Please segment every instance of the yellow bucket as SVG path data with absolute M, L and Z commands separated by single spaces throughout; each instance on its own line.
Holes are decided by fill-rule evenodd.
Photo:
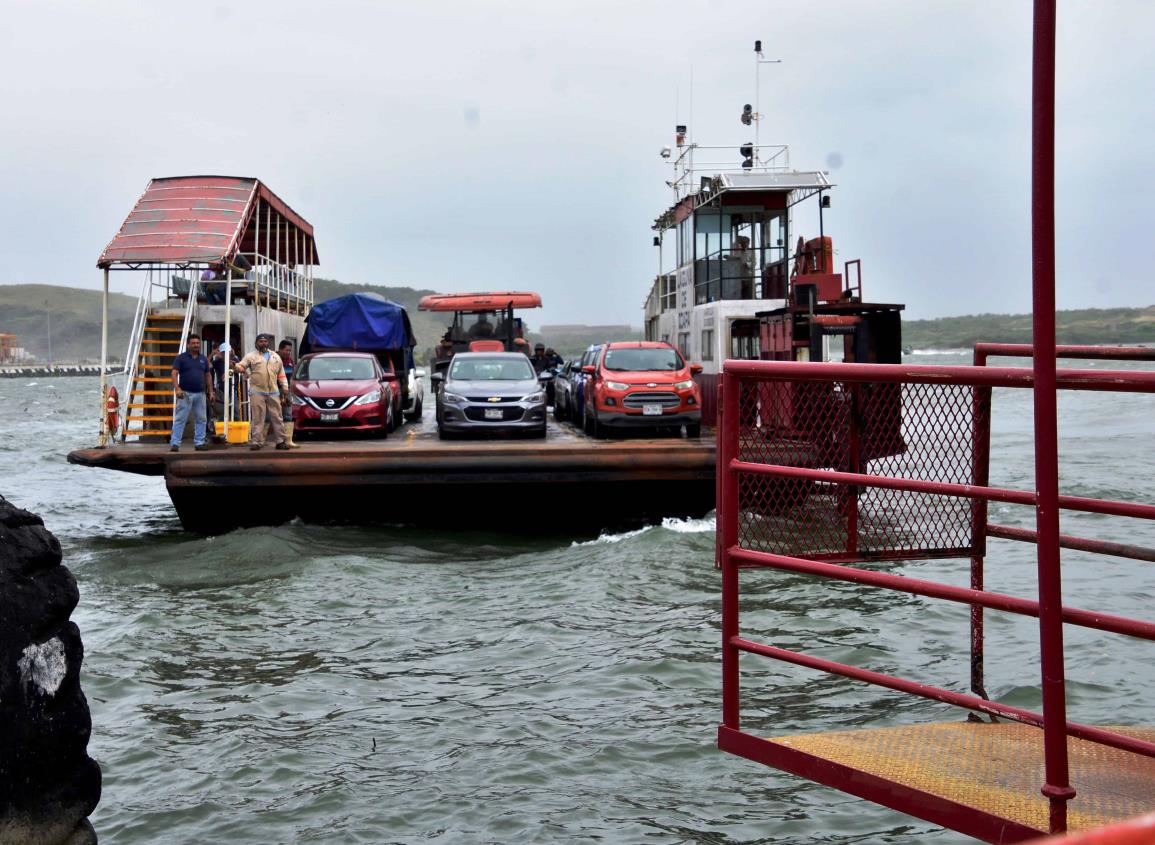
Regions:
M 229 423 L 228 442 L 232 444 L 246 444 L 249 440 L 249 435 L 250 423 L 246 421 L 234 421 Z M 215 422 L 215 432 L 217 436 L 223 436 L 224 432 L 224 422 Z

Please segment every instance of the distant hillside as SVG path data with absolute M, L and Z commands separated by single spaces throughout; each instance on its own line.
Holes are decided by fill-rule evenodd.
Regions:
M 99 360 L 101 295 L 98 290 L 39 284 L 0 285 L 0 332 L 17 334 L 19 344 L 42 361 L 48 360 L 49 324 L 51 328 L 52 360 L 60 362 L 95 361 Z M 906 320 L 903 325 L 903 344 L 915 348 L 970 348 L 976 341 L 1031 342 L 1031 316 L 984 314 L 928 320 Z M 1142 308 L 1091 309 L 1058 312 L 1056 333 L 1061 343 L 1118 344 L 1155 343 L 1155 305 Z M 418 344 L 419 359 L 436 343 L 445 329 L 447 315 L 417 311 L 419 298 L 435 291 L 364 284 L 356 285 L 325 279 L 316 279 L 315 292 L 318 302 L 353 292 L 375 292 L 408 308 Z M 538 328 L 530 322 L 530 342 L 542 341 L 567 358 L 580 354 L 589 344 L 611 339 L 640 339 L 641 329 L 618 326 L 553 325 Z M 110 294 L 109 359 L 119 363 L 126 348 L 136 304 L 135 298 L 119 294 Z
M 74 362 L 99 362 L 101 325 L 101 292 L 96 290 L 37 284 L 0 285 L 0 332 L 17 334 L 17 343 L 41 361 Z M 136 299 L 120 294 L 110 294 L 109 358 L 115 362 L 122 361 L 131 330 L 136 304 Z M 49 356 L 49 328 L 51 333 L 51 356 Z
M 982 314 L 920 321 L 904 320 L 902 328 L 903 345 L 917 349 L 940 348 L 969 348 L 979 341 L 1016 343 L 1030 343 L 1032 336 L 1032 319 L 1030 315 Z M 1155 342 L 1155 305 L 1142 308 L 1089 309 L 1057 312 L 1056 318 L 1056 334 L 1058 342 L 1073 344 L 1130 344 Z
M 542 326 L 539 332 L 531 333 L 530 342 L 535 343 L 539 341 L 556 350 L 562 357 L 567 359 L 580 356 L 588 346 L 606 341 L 623 340 L 639 340 L 643 338 L 643 332 L 641 328 L 622 325 L 559 324 Z
M 417 343 L 415 353 L 419 362 L 424 362 L 428 350 L 434 348 L 451 321 L 451 315 L 418 311 L 417 305 L 421 298 L 438 291 L 367 284 L 348 284 L 334 280 L 317 278 L 314 282 L 314 299 L 319 302 L 354 293 L 373 293 L 378 294 L 405 307 L 408 313 Z
M 51 329 L 51 359 L 59 362 L 98 361 L 100 353 L 101 292 L 97 290 L 39 284 L 0 285 L 0 332 L 17 334 L 17 343 L 41 361 L 48 361 L 49 325 Z M 315 299 L 321 301 L 356 292 L 372 292 L 403 305 L 408 311 L 418 344 L 416 349 L 419 359 L 423 359 L 425 351 L 433 347 L 444 332 L 448 322 L 447 315 L 417 311 L 419 298 L 436 291 L 363 284 L 347 284 L 327 279 L 315 279 Z M 109 358 L 114 362 L 121 363 L 128 341 L 136 306 L 135 298 L 119 294 L 110 294 Z

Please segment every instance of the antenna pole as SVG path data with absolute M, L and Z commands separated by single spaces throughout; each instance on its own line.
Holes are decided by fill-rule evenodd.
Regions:
M 781 63 L 782 59 L 768 60 L 764 59 L 761 47 L 761 40 L 755 40 L 755 89 L 754 112 L 753 117 L 755 130 L 754 149 L 754 161 L 760 164 L 761 160 L 759 156 L 760 126 L 762 115 L 760 108 L 760 70 L 762 64 L 774 64 Z
M 760 61 L 762 54 L 760 48 L 762 42 L 758 41 L 755 44 L 755 79 L 754 118 L 755 135 L 754 144 L 754 162 L 760 161 L 759 156 L 760 128 L 761 115 L 760 110 Z

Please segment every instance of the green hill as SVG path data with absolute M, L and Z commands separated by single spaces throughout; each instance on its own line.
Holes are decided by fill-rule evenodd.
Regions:
M 75 362 L 98 362 L 100 354 L 101 314 L 101 291 L 40 284 L 17 285 L 0 285 L 0 332 L 17 334 L 17 343 L 40 361 Z M 120 294 L 110 294 L 109 359 L 118 363 L 122 361 L 132 326 L 136 303 L 134 298 Z M 51 355 L 49 355 L 49 336 L 51 340 Z
M 100 350 L 101 293 L 97 290 L 40 284 L 0 285 L 0 332 L 17 334 L 17 343 L 43 362 L 49 359 L 49 325 L 51 329 L 51 359 L 58 362 L 98 361 Z M 1030 343 L 1031 337 L 1031 315 L 983 314 L 927 320 L 906 320 L 903 325 L 903 344 L 917 349 L 968 348 L 978 341 Z M 1057 336 L 1060 343 L 1085 344 L 1122 344 L 1155 343 L 1155 305 L 1142 308 L 1087 309 L 1057 312 Z M 417 311 L 419 298 L 435 291 L 367 284 L 349 284 L 327 279 L 315 279 L 315 296 L 318 302 L 354 292 L 375 292 L 408 308 L 417 342 L 417 359 L 421 360 L 445 330 L 447 315 Z M 135 298 L 114 293 L 110 297 L 109 359 L 120 362 L 127 344 L 136 305 Z M 583 327 L 567 326 L 567 336 L 541 337 L 531 331 L 538 327 L 531 324 L 530 341 L 541 339 L 567 356 L 579 353 L 587 343 L 605 340 L 594 326 L 589 337 L 576 330 Z
M 902 330 L 903 344 L 917 349 L 970 348 L 978 341 L 1017 343 L 1031 343 L 1033 319 L 1028 315 L 981 314 L 930 320 L 904 320 Z M 1076 344 L 1131 344 L 1155 342 L 1155 305 L 1142 308 L 1124 308 L 1059 311 L 1056 316 L 1056 335 L 1059 343 Z
M 81 361 L 98 362 L 100 353 L 100 336 L 101 292 L 97 290 L 41 284 L 0 285 L 0 332 L 17 334 L 17 343 L 41 361 L 74 362 Z M 349 284 L 317 278 L 314 291 L 316 301 L 323 301 L 356 292 L 369 292 L 379 294 L 405 307 L 409 313 L 417 343 L 416 352 L 418 360 L 422 361 L 444 332 L 448 323 L 448 315 L 417 311 L 417 304 L 422 297 L 436 291 L 366 284 Z M 110 294 L 109 358 L 115 363 L 121 363 L 130 336 L 136 305 L 134 298 L 120 294 Z M 51 356 L 49 356 L 49 327 L 51 331 Z
M 335 280 L 316 278 L 314 282 L 314 300 L 319 302 L 354 293 L 375 293 L 401 305 L 407 309 L 416 340 L 415 356 L 419 362 L 424 362 L 428 353 L 437 343 L 447 328 L 451 315 L 417 311 L 420 298 L 438 291 L 367 284 L 347 284 Z

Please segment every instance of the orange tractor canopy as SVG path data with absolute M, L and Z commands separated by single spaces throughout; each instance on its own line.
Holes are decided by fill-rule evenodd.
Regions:
M 542 306 L 541 296 L 533 292 L 508 291 L 453 294 L 433 294 L 423 297 L 418 304 L 419 311 L 452 312 L 453 318 L 435 351 L 433 367 L 435 371 L 444 371 L 453 354 L 464 351 L 525 351 L 524 326 L 521 318 L 514 315 L 515 309 L 537 308 Z

